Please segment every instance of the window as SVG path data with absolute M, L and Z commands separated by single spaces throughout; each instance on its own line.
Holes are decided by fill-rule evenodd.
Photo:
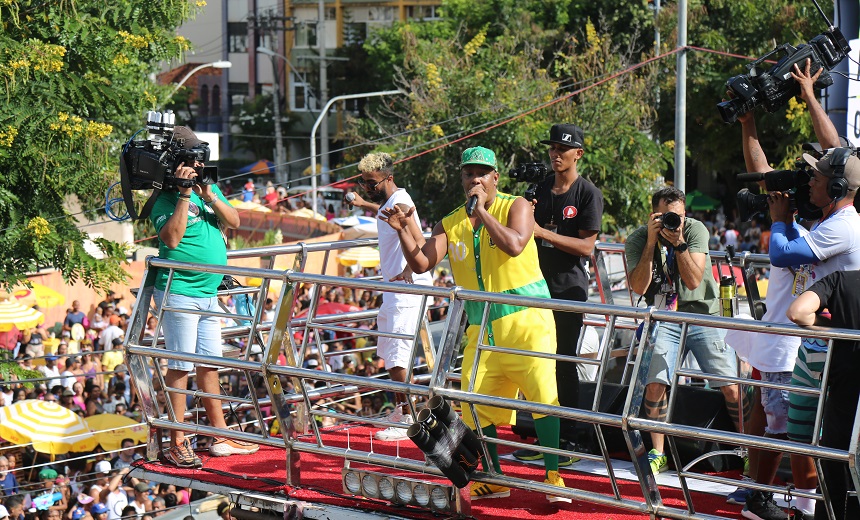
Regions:
M 429 20 L 433 20 L 441 18 L 439 11 L 442 6 L 406 6 L 406 14 L 407 18 Z
M 328 21 L 332 21 L 336 20 L 337 16 L 337 11 L 335 7 L 327 7 L 329 8 L 325 8 L 325 20 Z
M 308 88 L 307 84 L 303 83 L 301 79 L 296 74 L 291 74 L 291 85 L 290 106 L 290 110 L 295 111 L 305 111 L 309 109 L 308 105 L 309 101 L 307 92 Z
M 209 89 L 208 85 L 203 85 L 200 90 L 199 105 L 198 111 L 200 117 L 207 117 L 209 114 Z
M 247 23 L 232 23 L 228 23 L 228 52 L 235 53 L 247 53 Z
M 221 95 L 219 86 L 216 85 L 212 87 L 211 96 L 210 111 L 213 116 L 221 117 Z
M 302 23 L 297 28 L 295 32 L 296 36 L 295 46 L 298 48 L 302 48 L 315 47 L 317 44 L 317 31 L 316 24 Z
M 362 22 L 354 22 L 350 23 L 344 23 L 344 45 L 359 45 L 363 44 L 367 36 L 367 24 Z

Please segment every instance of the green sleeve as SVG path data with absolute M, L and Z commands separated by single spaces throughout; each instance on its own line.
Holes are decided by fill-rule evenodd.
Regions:
M 643 250 L 647 242 L 647 228 L 642 226 L 630 234 L 625 244 L 625 254 L 627 261 L 627 265 L 628 273 L 633 271 L 640 261 Z
M 228 199 L 224 196 L 220 189 L 217 185 L 213 185 L 212 188 L 213 192 L 215 193 L 217 197 L 227 204 L 229 204 L 229 203 Z
M 685 226 L 685 240 L 688 244 L 690 253 L 709 253 L 709 234 L 703 223 L 693 219 L 685 219 L 693 225 Z
M 172 200 L 168 193 L 161 192 L 153 206 L 149 219 L 154 226 L 157 234 L 161 229 L 171 217 L 175 209 L 176 204 L 176 200 Z

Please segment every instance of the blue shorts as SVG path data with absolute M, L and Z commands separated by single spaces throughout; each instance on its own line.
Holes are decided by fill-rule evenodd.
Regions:
M 761 387 L 761 402 L 766 415 L 767 423 L 765 433 L 774 435 L 786 434 L 788 429 L 789 397 L 789 392 L 785 390 Z M 762 381 L 771 383 L 782 384 L 790 384 L 793 372 L 761 372 Z
M 736 357 L 734 351 L 724 342 L 725 330 L 716 328 L 690 325 L 688 329 L 686 341 L 686 351 L 692 353 L 704 373 L 722 376 L 737 377 Z M 655 327 L 650 340 L 655 346 L 646 384 L 657 383 L 669 386 L 673 377 L 680 343 L 681 325 L 671 323 L 661 322 Z M 734 383 L 715 381 L 708 384 L 712 388 L 716 388 Z
M 164 335 L 166 349 L 170 351 L 203 355 L 221 358 L 222 354 L 221 323 L 218 317 L 166 311 L 163 316 L 161 326 Z M 217 297 L 192 297 L 174 294 L 169 294 L 167 305 L 173 308 L 200 311 L 222 312 Z M 168 359 L 168 369 L 189 372 L 193 370 L 194 364 L 190 362 Z M 156 308 L 160 311 L 165 292 L 157 289 L 154 292 Z

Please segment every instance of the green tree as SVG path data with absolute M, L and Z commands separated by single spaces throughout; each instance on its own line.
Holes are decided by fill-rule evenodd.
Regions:
M 92 287 L 106 288 L 110 283 L 123 280 L 126 246 L 97 238 L 91 241 L 104 253 L 104 260 L 97 260 L 84 249 L 87 233 L 79 227 L 84 219 L 94 217 L 95 211 L 71 216 L 65 208 L 69 198 L 78 198 L 83 208 L 101 208 L 108 185 L 118 180 L 117 158 L 120 144 L 142 125 L 142 114 L 161 105 L 170 89 L 156 87 L 149 78 L 160 61 L 176 58 L 189 48 L 188 40 L 175 34 L 175 29 L 195 11 L 195 3 L 184 0 L 139 0 L 46 2 L 34 0 L 8 0 L 0 3 L 0 72 L 3 100 L 0 116 L 0 214 L 0 264 L 3 284 L 13 284 L 39 268 L 56 267 L 68 281 L 81 280 Z
M 274 124 L 272 94 L 262 94 L 234 108 L 232 123 L 240 127 L 240 132 L 235 134 L 234 141 L 236 149 L 246 150 L 252 153 L 256 159 L 274 159 L 274 151 L 275 144 L 274 137 L 268 138 L 264 136 L 274 136 Z M 281 112 L 282 126 L 282 131 L 285 136 L 289 128 L 294 123 L 289 112 Z
M 462 149 L 480 144 L 496 151 L 504 189 L 522 194 L 526 186 L 511 186 L 506 172 L 520 162 L 546 161 L 545 147 L 538 142 L 546 137 L 553 122 L 577 122 L 586 132 L 585 154 L 579 170 L 602 189 L 607 202 L 604 223 L 610 228 L 638 223 L 646 211 L 648 196 L 668 165 L 671 150 L 654 142 L 647 134 L 654 120 L 653 71 L 644 68 L 615 77 L 596 87 L 578 91 L 640 59 L 617 46 L 605 35 L 599 35 L 590 20 L 583 24 L 584 30 L 570 36 L 561 29 L 540 28 L 551 16 L 542 11 L 534 16 L 518 2 L 495 1 L 476 14 L 459 1 L 444 2 L 446 19 L 436 22 L 411 22 L 375 32 L 366 45 L 371 61 L 381 63 L 376 72 L 383 77 L 385 69 L 393 71 L 393 81 L 410 95 L 381 101 L 365 118 L 350 121 L 349 140 L 359 143 L 383 138 L 385 143 L 354 149 L 349 161 L 372 148 L 396 153 L 399 159 L 410 159 L 397 167 L 398 179 L 409 189 L 424 216 L 436 221 L 464 201 L 458 166 Z M 487 129 L 496 122 L 497 126 L 461 142 L 453 142 L 474 132 Z M 546 3 L 550 12 L 567 2 Z M 485 22 L 495 12 L 495 23 Z M 474 27 L 472 19 L 484 25 Z

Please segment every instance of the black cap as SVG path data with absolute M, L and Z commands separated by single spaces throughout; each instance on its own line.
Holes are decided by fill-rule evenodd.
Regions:
M 575 148 L 582 148 L 584 139 L 582 129 L 576 125 L 572 124 L 556 124 L 551 127 L 549 140 L 541 140 L 541 144 L 558 144 Z

